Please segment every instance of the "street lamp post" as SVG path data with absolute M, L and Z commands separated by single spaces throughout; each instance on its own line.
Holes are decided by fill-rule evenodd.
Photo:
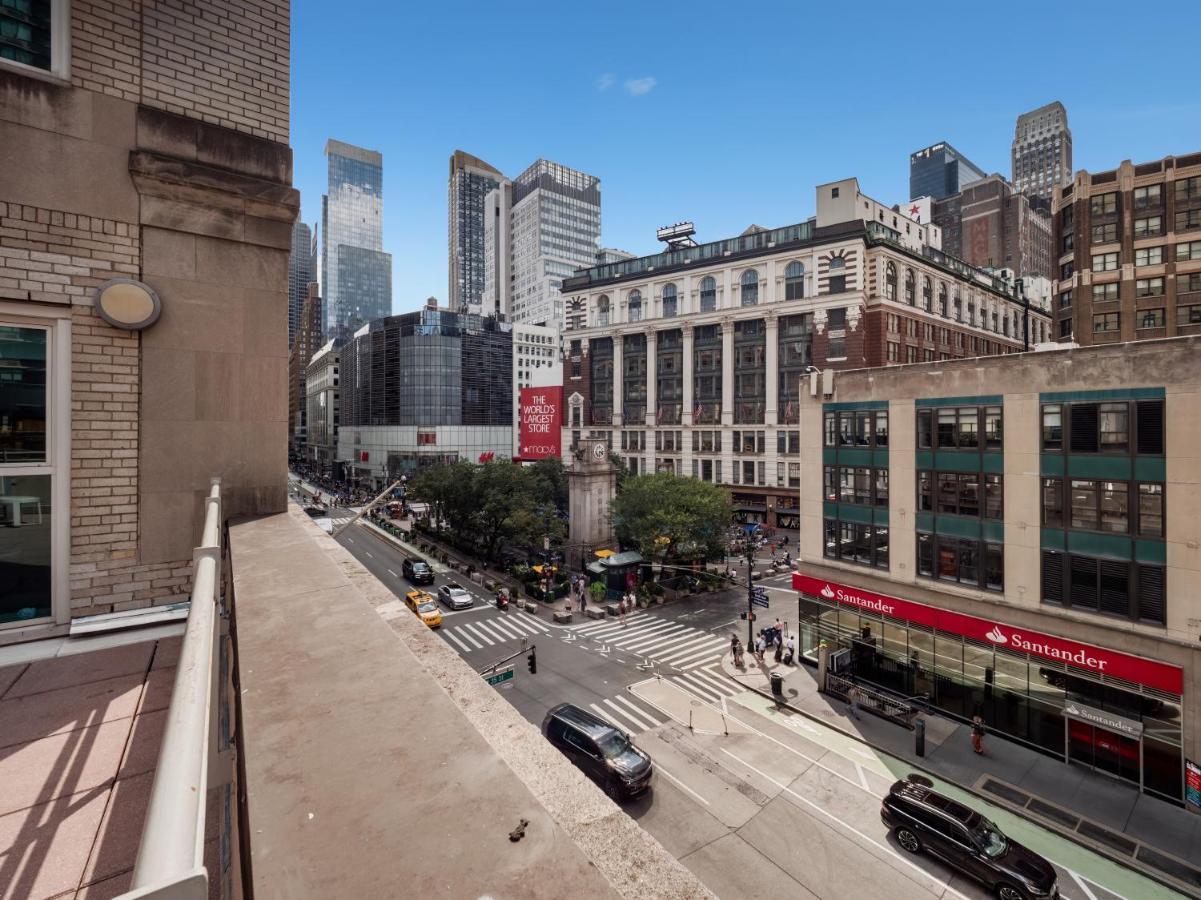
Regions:
M 754 649 L 754 592 L 752 575 L 755 547 L 753 537 L 758 528 L 755 524 L 745 525 L 746 543 L 747 580 L 748 602 L 748 632 L 747 651 Z

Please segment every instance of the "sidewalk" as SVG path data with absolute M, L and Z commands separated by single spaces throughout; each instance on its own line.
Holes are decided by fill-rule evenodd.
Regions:
M 922 714 L 926 722 L 925 757 L 919 758 L 914 751 L 914 732 L 863 710 L 858 721 L 850 717 L 847 703 L 817 690 L 817 671 L 807 665 L 785 666 L 769 658 L 761 666 L 748 652 L 744 671 L 735 668 L 729 653 L 722 658 L 722 669 L 729 677 L 748 688 L 770 696 L 770 675 L 777 670 L 784 674 L 783 691 L 786 705 L 795 711 L 848 734 L 877 749 L 910 762 L 954 784 L 1004 806 L 1120 862 L 1191 884 L 1193 893 L 1201 896 L 1201 871 L 1191 872 L 1183 862 L 1196 866 L 1201 857 L 1201 818 L 1103 775 L 1064 763 L 992 733 L 985 738 L 986 755 L 978 756 L 971 750 L 970 726 L 936 714 Z

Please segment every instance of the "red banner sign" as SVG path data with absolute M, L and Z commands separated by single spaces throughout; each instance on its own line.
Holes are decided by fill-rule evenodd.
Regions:
M 800 574 L 794 573 L 791 580 L 794 589 L 836 603 L 924 625 L 993 645 L 1047 659 L 1064 662 L 1094 673 L 1116 677 L 1179 695 L 1183 690 L 1182 670 L 1175 666 L 1017 627 L 946 610 Z
M 536 460 L 544 458 L 561 456 L 562 397 L 562 386 L 522 388 L 520 392 L 519 427 L 519 457 L 523 460 Z

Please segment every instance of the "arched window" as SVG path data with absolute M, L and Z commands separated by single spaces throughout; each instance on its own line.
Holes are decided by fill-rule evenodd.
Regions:
M 607 295 L 602 295 L 598 298 L 597 305 L 597 325 L 601 327 L 610 325 L 610 301 Z
M 636 322 L 642 320 L 642 300 L 640 291 L 632 290 L 628 297 L 628 322 Z
M 912 269 L 907 268 L 906 271 L 904 286 L 905 296 L 905 302 L 911 306 L 915 306 L 915 275 Z
M 700 283 L 700 312 L 707 312 L 716 310 L 716 282 L 714 278 L 710 276 L 706 276 Z
M 749 269 L 742 274 L 740 281 L 740 298 L 742 307 L 753 306 L 757 304 L 758 295 L 759 277 L 757 271 L 753 269 Z
M 677 315 L 677 291 L 676 287 L 672 282 L 663 287 L 662 294 L 662 313 L 664 317 L 673 317 Z
M 795 300 L 804 298 L 804 280 L 805 272 L 804 265 L 797 260 L 789 263 L 785 270 L 785 300 Z
M 841 269 L 845 268 L 845 259 L 842 257 L 831 257 L 827 268 L 831 270 L 836 269 Z
M 948 314 L 947 287 L 944 282 L 939 282 L 938 293 L 938 311 L 941 316 L 945 318 Z
M 922 297 L 924 310 L 929 311 L 932 305 L 932 283 L 929 277 L 925 276 L 923 280 Z
M 895 301 L 897 298 L 897 271 L 895 265 L 891 261 L 886 264 L 885 287 L 885 295 L 887 300 Z

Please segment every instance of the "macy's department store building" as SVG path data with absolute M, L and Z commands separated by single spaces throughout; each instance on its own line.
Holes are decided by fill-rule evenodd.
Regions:
M 812 656 L 820 640 L 848 649 L 856 677 L 902 696 L 926 695 L 940 712 L 965 721 L 979 713 L 991 730 L 1069 763 L 1097 770 L 1176 804 L 1188 804 L 1185 775 L 1201 758 L 1201 495 L 1201 338 L 1178 338 L 831 373 L 813 393 L 801 392 L 800 576 L 801 651 Z

